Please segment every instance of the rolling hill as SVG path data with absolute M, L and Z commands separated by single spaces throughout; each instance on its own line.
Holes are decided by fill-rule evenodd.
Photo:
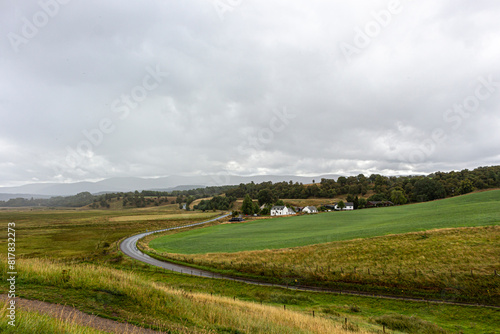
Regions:
M 242 224 L 226 224 L 159 237 L 150 242 L 150 247 L 159 252 L 180 253 L 189 254 L 219 252 L 233 252 L 253 250 L 288 248 L 336 241 L 412 232 L 443 228 L 483 226 L 500 224 L 500 190 L 493 190 L 436 201 L 403 206 L 328 213 L 261 220 Z

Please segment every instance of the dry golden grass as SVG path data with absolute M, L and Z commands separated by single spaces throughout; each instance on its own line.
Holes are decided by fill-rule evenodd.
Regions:
M 148 215 L 144 215 L 122 216 L 109 218 L 109 221 L 114 222 L 139 221 L 145 221 L 166 220 L 187 219 L 210 218 L 219 215 L 219 213 L 214 213 L 212 212 L 208 213 L 204 213 L 199 212 L 195 213 L 188 213 L 170 214 Z
M 136 307 L 143 311 L 137 317 L 145 324 L 154 323 L 162 329 L 173 329 L 180 330 L 179 325 L 188 323 L 193 332 L 200 330 L 207 333 L 215 333 L 224 328 L 246 333 L 276 334 L 281 333 L 328 333 L 332 334 L 351 333 L 341 328 L 342 324 L 320 317 L 314 317 L 301 313 L 281 308 L 200 293 L 192 293 L 167 287 L 162 284 L 151 282 L 133 273 L 126 273 L 122 271 L 93 265 L 75 265 L 69 266 L 46 260 L 36 259 L 26 259 L 18 263 L 19 279 L 26 284 L 64 289 L 82 289 L 92 291 L 107 291 L 115 295 L 125 296 Z M 127 317 L 134 318 L 134 314 L 124 313 Z M 361 330 L 357 333 L 368 333 Z M 65 275 L 63 270 L 67 270 Z

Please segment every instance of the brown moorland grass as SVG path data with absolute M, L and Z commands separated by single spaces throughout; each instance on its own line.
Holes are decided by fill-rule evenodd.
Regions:
M 39 256 L 61 258 L 67 257 L 76 258 L 86 258 L 96 255 L 105 255 L 110 245 L 123 237 L 148 230 L 153 230 L 185 225 L 206 220 L 207 217 L 215 217 L 218 213 L 195 214 L 178 209 L 178 207 L 168 206 L 164 207 L 148 208 L 129 210 L 60 210 L 40 209 L 0 210 L 0 224 L 6 227 L 8 222 L 15 222 L 17 257 L 35 257 Z M 0 239 L 0 246 L 7 244 L 6 232 Z M 154 220 L 147 220 L 150 216 Z M 118 221 L 113 220 L 119 217 Z
M 448 296 L 458 301 L 477 301 L 500 306 L 500 276 L 495 274 L 495 270 L 500 275 L 500 225 L 485 227 L 444 229 L 345 241 L 333 242 L 294 248 L 231 253 L 185 254 L 158 254 L 173 260 L 224 271 L 228 273 L 240 273 L 272 279 L 292 285 L 317 285 L 341 288 L 343 284 L 355 284 L 360 290 L 377 288 L 380 292 L 403 292 L 413 294 L 439 294 L 444 297 Z M 156 252 L 147 246 L 149 239 L 145 239 L 140 245 L 150 252 Z
M 191 219 L 208 219 L 214 217 L 216 217 L 219 213 L 210 212 L 206 213 L 198 212 L 193 213 L 173 214 L 148 215 L 144 215 L 122 216 L 109 218 L 109 221 L 114 222 L 137 221 L 144 221 L 165 220 Z

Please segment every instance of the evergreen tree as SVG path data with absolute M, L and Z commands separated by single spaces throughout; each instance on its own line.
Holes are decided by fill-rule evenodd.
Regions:
M 252 198 L 251 200 L 250 195 L 247 194 L 243 200 L 242 209 L 243 214 L 248 215 L 252 215 L 254 212 L 254 208 Z

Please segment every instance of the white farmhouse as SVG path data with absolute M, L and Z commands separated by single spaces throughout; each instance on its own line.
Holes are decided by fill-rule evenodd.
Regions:
M 354 203 L 352 202 L 348 202 L 344 203 L 345 207 L 342 209 L 337 205 L 339 204 L 335 204 L 335 210 L 354 210 Z
M 292 215 L 296 214 L 294 210 L 285 206 L 275 206 L 271 208 L 271 213 L 270 211 L 271 216 L 277 216 Z
M 318 213 L 318 211 L 316 207 L 314 206 L 306 206 L 302 211 L 302 212 L 307 213 Z

